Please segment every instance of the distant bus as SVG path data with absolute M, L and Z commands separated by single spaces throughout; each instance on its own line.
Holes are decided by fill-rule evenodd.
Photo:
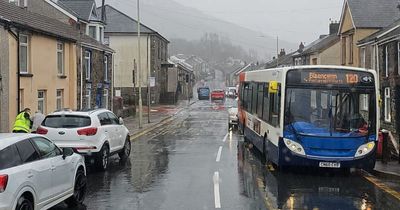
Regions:
M 269 161 L 279 166 L 306 166 L 326 168 L 360 168 L 368 170 L 373 170 L 375 163 L 375 155 L 378 127 L 378 86 L 376 73 L 365 69 L 336 66 L 298 66 L 273 69 L 260 70 L 241 73 L 239 77 L 240 82 L 239 93 L 239 128 L 244 134 L 245 138 L 249 141 L 263 154 L 265 161 Z
M 198 99 L 201 100 L 209 100 L 210 98 L 210 91 L 209 87 L 199 87 L 197 91 L 198 93 Z

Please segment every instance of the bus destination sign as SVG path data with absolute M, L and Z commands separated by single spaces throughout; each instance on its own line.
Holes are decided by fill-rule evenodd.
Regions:
M 311 72 L 302 72 L 302 75 L 301 73 L 303 83 L 322 84 L 355 84 L 359 82 L 359 76 L 358 74 L 350 73 L 343 74 L 339 73 L 331 73 Z
M 370 87 L 374 86 L 374 75 L 368 72 L 363 72 L 353 71 L 341 69 L 323 70 L 319 69 L 296 69 L 288 72 L 287 77 L 287 81 L 289 85 L 298 85 L 302 84 L 317 85 L 324 85 L 347 86 L 359 86 Z

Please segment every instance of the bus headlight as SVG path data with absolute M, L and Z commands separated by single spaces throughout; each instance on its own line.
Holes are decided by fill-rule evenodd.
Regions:
M 284 142 L 287 148 L 293 152 L 299 155 L 305 156 L 306 155 L 303 147 L 298 143 L 292 140 L 288 139 L 284 139 Z
M 369 153 L 373 150 L 375 146 L 375 142 L 368 142 L 368 143 L 361 145 L 357 150 L 355 154 L 355 157 L 360 157 L 365 155 Z

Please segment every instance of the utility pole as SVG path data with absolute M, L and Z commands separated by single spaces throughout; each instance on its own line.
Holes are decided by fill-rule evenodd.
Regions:
M 150 67 L 148 73 L 147 88 L 147 98 L 148 114 L 147 112 L 148 116 L 148 123 L 150 123 L 150 117 L 151 101 L 151 91 L 150 78 L 151 74 Z
M 278 69 L 279 65 L 279 38 L 277 35 L 277 66 L 276 66 Z
M 137 67 L 138 73 L 138 79 L 139 97 L 139 128 L 142 128 L 142 111 L 143 113 L 142 106 L 142 92 L 141 87 L 142 89 L 141 72 L 141 56 L 140 41 L 141 43 L 140 36 L 140 0 L 137 0 L 137 19 L 138 41 L 138 69 Z

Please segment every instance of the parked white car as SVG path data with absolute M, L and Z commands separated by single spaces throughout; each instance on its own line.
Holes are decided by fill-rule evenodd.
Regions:
M 84 159 L 81 155 L 74 153 L 72 149 L 60 149 L 48 139 L 40 135 L 30 134 L 0 134 L 0 210 L 47 209 L 59 203 L 65 201 L 71 208 L 80 204 L 84 201 L 86 190 L 86 171 Z
M 237 105 L 238 101 L 236 98 L 233 103 L 229 106 L 227 110 L 228 112 L 228 128 L 230 131 L 231 127 L 233 129 L 238 126 L 238 110 Z
M 62 148 L 72 148 L 80 154 L 84 155 L 88 163 L 95 163 L 96 168 L 103 171 L 107 169 L 109 164 L 109 157 L 114 154 L 118 154 L 122 161 L 126 161 L 130 155 L 131 149 L 131 143 L 128 129 L 123 124 L 122 118 L 117 118 L 115 114 L 108 110 L 104 109 L 96 109 L 98 110 L 86 111 L 62 111 L 53 113 L 47 116 L 42 123 L 42 125 L 38 128 L 37 133 L 47 136 L 54 141 L 56 145 Z

